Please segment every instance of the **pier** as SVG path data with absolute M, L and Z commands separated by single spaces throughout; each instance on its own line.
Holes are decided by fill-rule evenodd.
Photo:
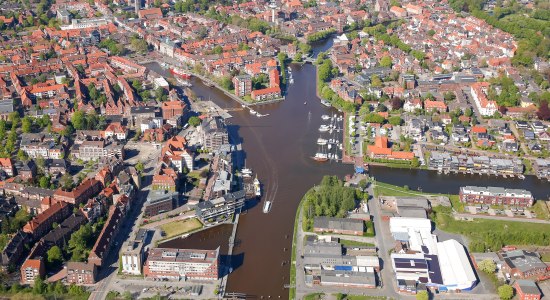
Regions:
M 236 235 L 239 219 L 240 213 L 235 213 L 235 219 L 233 223 L 233 228 L 232 233 L 229 239 L 229 244 L 227 256 L 227 260 L 224 267 L 225 273 L 221 280 L 219 290 L 219 298 L 225 298 L 225 291 L 227 283 L 228 278 L 232 270 L 231 265 L 231 259 L 235 242 Z M 232 292 L 227 296 L 233 297 Z

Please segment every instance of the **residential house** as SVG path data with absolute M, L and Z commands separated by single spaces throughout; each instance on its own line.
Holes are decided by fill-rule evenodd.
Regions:
M 94 263 L 81 262 L 77 262 L 69 261 L 66 267 L 67 275 L 66 280 L 68 284 L 73 284 L 82 285 L 80 284 L 88 285 L 95 284 L 97 276 L 97 267 Z

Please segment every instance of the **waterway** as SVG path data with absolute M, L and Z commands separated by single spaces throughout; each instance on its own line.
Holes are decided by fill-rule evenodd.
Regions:
M 285 102 L 256 107 L 261 114 L 269 114 L 269 116 L 260 118 L 249 114 L 247 110 L 232 112 L 233 118 L 227 120 L 231 129 L 238 134 L 246 155 L 246 166 L 254 170 L 263 184 L 264 194 L 262 201 L 267 199 L 273 202 L 272 211 L 266 215 L 262 211 L 262 203 L 252 208 L 245 214 L 241 216 L 236 238 L 237 242 L 233 254 L 239 257 L 229 280 L 227 290 L 261 298 L 288 299 L 288 291 L 283 285 L 289 283 L 289 264 L 294 220 L 298 203 L 306 191 L 320 181 L 323 175 L 336 175 L 342 177 L 353 172 L 352 166 L 338 163 L 317 163 L 310 158 L 317 150 L 316 140 L 319 136 L 318 128 L 322 124 L 321 115 L 339 113 L 333 109 L 322 106 L 316 96 L 315 67 L 307 64 L 302 66 L 291 65 L 294 84 L 289 87 Z M 498 186 L 510 188 L 523 188 L 531 191 L 539 199 L 548 199 L 550 192 L 550 184 L 541 181 L 530 175 L 525 180 L 450 174 L 446 175 L 424 170 L 395 169 L 380 167 L 371 167 L 371 173 L 377 180 L 401 186 L 407 185 L 412 189 L 420 188 L 425 192 L 432 192 L 456 194 L 461 186 L 467 185 Z M 221 107 L 240 107 L 236 102 L 223 95 L 220 91 L 208 87 L 194 79 L 193 90 L 197 95 L 213 101 Z M 183 247 L 193 245 L 207 247 L 199 241 L 205 241 L 204 235 L 196 238 L 191 235 L 192 241 L 180 240 L 171 241 L 170 245 Z M 220 233 L 207 242 L 209 247 L 227 244 L 229 238 Z M 317 52 L 329 48 L 330 42 L 316 48 Z M 157 65 L 149 65 L 158 73 L 165 74 Z

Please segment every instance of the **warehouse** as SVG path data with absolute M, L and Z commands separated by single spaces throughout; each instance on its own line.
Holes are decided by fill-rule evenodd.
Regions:
M 438 287 L 440 291 L 451 290 L 449 291 L 456 290 L 467 291 L 472 289 L 477 283 L 477 279 L 472 267 L 466 251 L 462 245 L 455 240 L 449 240 L 437 243 L 438 255 L 441 272 L 444 284 Z

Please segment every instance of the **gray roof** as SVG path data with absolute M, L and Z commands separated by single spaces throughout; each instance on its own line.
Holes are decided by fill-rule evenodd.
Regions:
M 364 225 L 362 220 L 354 219 L 341 218 L 329 217 L 314 217 L 314 228 L 326 229 L 333 230 L 343 230 L 360 231 L 364 231 Z
M 501 254 L 505 261 L 511 268 L 515 268 L 522 272 L 526 272 L 535 269 L 543 268 L 547 268 L 547 265 L 543 262 L 542 262 L 537 253 L 533 252 L 529 252 L 524 250 L 516 250 L 512 251 L 508 251 Z
M 0 114 L 4 114 L 13 112 L 14 110 L 13 100 L 9 99 L 10 100 L 0 100 Z
M 521 280 L 517 280 L 516 282 L 519 286 L 523 294 L 541 294 L 539 288 L 535 282 L 531 280 L 527 280 L 519 279 Z
M 355 272 L 351 271 L 329 270 L 321 270 L 321 284 L 342 284 L 365 285 L 376 285 L 376 281 L 374 272 Z
M 304 249 L 304 254 L 313 254 L 336 255 L 342 255 L 342 245 L 336 242 L 328 242 L 308 241 L 305 246 Z

